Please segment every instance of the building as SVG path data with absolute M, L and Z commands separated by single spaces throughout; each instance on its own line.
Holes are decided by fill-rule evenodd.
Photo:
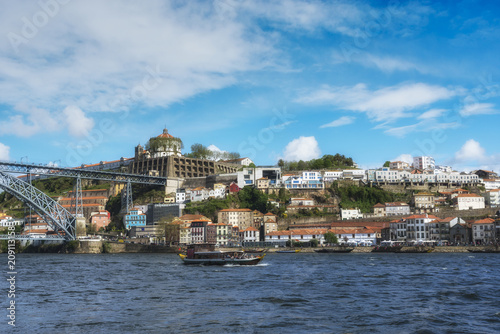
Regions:
M 360 210 L 357 208 L 352 208 L 350 209 L 341 209 L 341 220 L 359 219 L 363 217 Z
M 210 190 L 206 188 L 202 187 L 196 187 L 198 188 L 191 189 L 189 193 L 190 195 L 190 201 L 193 202 L 203 201 L 208 199 L 210 194 Z
M 146 226 L 132 226 L 129 232 L 129 236 L 132 238 L 148 238 L 150 243 L 163 243 L 165 240 L 165 230 L 162 226 L 154 225 L 150 225 Z
M 432 215 L 424 214 L 422 215 L 413 215 L 405 218 L 406 222 L 406 227 L 407 241 L 420 242 L 431 241 L 430 236 L 429 223 L 433 221 L 440 219 Z
M 377 204 L 373 206 L 373 212 L 374 216 L 378 217 L 382 217 L 386 215 L 386 206 L 380 203 L 377 203 Z
M 281 179 L 281 167 L 256 167 L 254 168 L 243 168 L 243 170 L 237 172 L 237 184 L 240 189 L 246 186 L 253 186 L 258 187 L 257 180 L 264 178 L 267 178 L 269 182 L 268 187 L 278 187 Z
M 429 156 L 419 156 L 413 158 L 413 168 L 423 170 L 434 170 L 435 168 L 435 159 Z
M 251 243 L 259 242 L 260 240 L 260 234 L 259 230 L 253 227 L 249 227 L 239 232 L 241 242 L 244 243 L 253 242 Z
M 491 207 L 500 207 L 500 189 L 492 189 L 483 194 L 485 198 L 485 203 Z
M 235 193 L 239 192 L 241 188 L 239 187 L 237 183 L 233 182 L 232 182 L 229 187 L 229 193 Z
M 147 211 L 147 219 L 148 225 L 154 225 L 159 223 L 163 219 L 167 220 L 171 220 L 175 217 L 181 216 L 182 210 L 184 207 L 184 205 L 177 203 L 173 204 L 149 204 Z
M 218 222 L 226 224 L 232 226 L 238 226 L 240 230 L 248 227 L 253 226 L 253 211 L 249 209 L 223 209 L 218 212 Z
M 123 224 L 126 229 L 129 230 L 134 226 L 142 227 L 146 226 L 147 222 L 146 214 L 144 214 L 141 209 L 135 208 L 131 209 L 128 214 L 124 215 L 123 220 Z
M 176 197 L 175 199 L 176 203 L 183 204 L 189 201 L 190 197 L 190 195 L 186 190 L 185 188 L 179 188 L 177 189 L 176 190 Z
M 303 198 L 290 198 L 290 205 L 295 206 L 305 206 L 314 205 L 316 204 L 314 200 L 313 199 Z
M 431 193 L 423 192 L 419 192 L 421 193 L 414 194 L 413 197 L 413 204 L 416 213 L 430 213 L 435 211 L 436 209 L 435 200 L 435 196 Z
M 90 224 L 95 226 L 95 230 L 98 231 L 102 228 L 102 229 L 106 229 L 106 228 L 109 224 L 111 221 L 110 217 L 110 213 L 106 210 L 102 211 L 96 212 L 91 213 Z
M 481 244 L 483 245 L 495 242 L 495 220 L 490 218 L 484 218 L 486 219 L 477 220 L 472 223 L 472 241 L 476 244 Z
M 224 162 L 229 163 L 236 164 L 242 166 L 248 166 L 254 162 L 249 158 L 247 157 L 243 157 L 245 158 L 241 158 L 229 160 L 224 161 Z
M 404 161 L 392 161 L 394 162 L 390 162 L 389 167 L 391 169 L 408 169 L 410 168 L 410 164 Z
M 206 237 L 207 243 L 212 244 L 216 244 L 217 242 L 217 225 L 212 223 L 208 223 L 206 226 Z
M 452 238 L 451 231 L 452 227 L 458 224 L 467 224 L 463 219 L 456 217 L 446 217 L 448 218 L 434 220 L 429 223 L 429 237 L 431 241 L 436 241 L 442 243 L 444 242 L 449 243 L 455 242 L 455 238 Z
M 478 175 L 479 178 L 484 179 L 496 179 L 498 178 L 498 174 L 492 171 L 484 170 L 478 170 L 473 173 L 477 175 Z
M 162 134 L 156 137 L 151 137 L 145 148 L 139 145 L 135 148 L 135 155 L 134 162 L 129 165 L 129 172 L 134 174 L 153 175 L 164 177 L 175 178 L 200 177 L 224 173 L 235 173 L 240 166 L 236 164 L 221 162 L 217 162 L 205 159 L 188 158 L 181 155 L 182 142 L 180 138 L 176 138 L 170 135 L 165 128 Z
M 278 225 L 276 221 L 271 219 L 272 218 L 266 218 L 263 225 L 260 230 L 260 235 L 261 241 L 265 241 L 265 235 L 266 237 L 269 233 L 278 231 Z
M 470 225 L 471 224 L 463 223 L 459 223 L 450 227 L 450 239 L 453 243 L 458 245 L 469 244 L 472 242 L 472 231 Z
M 191 230 L 191 243 L 206 243 L 207 241 L 207 225 L 212 222 L 209 220 L 196 220 L 192 221 L 190 226 Z
M 223 223 L 220 223 L 216 224 L 216 245 L 223 247 L 230 246 L 230 245 L 232 238 L 232 225 L 225 224 Z
M 483 179 L 483 183 L 486 190 L 499 189 L 500 189 L 500 179 Z
M 454 199 L 454 203 L 456 207 L 457 210 L 465 210 L 480 209 L 484 209 L 485 207 L 485 198 L 476 194 L 459 194 L 461 195 L 457 195 Z
M 385 203 L 385 215 L 388 216 L 405 215 L 409 215 L 410 213 L 410 208 L 408 204 L 403 202 L 387 202 L 389 203 Z
M 300 175 L 284 176 L 283 181 L 285 188 L 290 189 L 323 189 L 324 185 L 321 174 L 320 172 L 305 171 Z
M 257 179 L 257 185 L 256 185 L 258 189 L 268 189 L 270 184 L 270 180 L 266 177 L 262 177 L 262 178 Z
M 395 220 L 390 222 L 390 239 L 382 239 L 384 240 L 388 240 L 401 242 L 405 242 L 407 239 L 407 224 L 405 219 L 398 219 L 400 220 Z

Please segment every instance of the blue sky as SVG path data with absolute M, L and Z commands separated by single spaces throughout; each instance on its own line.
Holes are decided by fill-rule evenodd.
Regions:
M 43 0 L 20 2 L 2 1 L 0 24 L 0 158 L 69 166 L 133 156 L 135 146 L 162 132 L 164 127 L 183 140 L 186 153 L 192 144 L 199 143 L 248 156 L 260 165 L 273 165 L 280 157 L 289 160 L 310 159 L 337 152 L 351 157 L 363 168 L 380 167 L 386 160 L 405 159 L 418 155 L 432 155 L 438 164 L 450 165 L 459 170 L 482 168 L 500 171 L 500 151 L 498 135 L 500 94 L 500 33 L 499 4 L 492 1 L 253 1 L 237 0 L 193 1 L 114 1 Z

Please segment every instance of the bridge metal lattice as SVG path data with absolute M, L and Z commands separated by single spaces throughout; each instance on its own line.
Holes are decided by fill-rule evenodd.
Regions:
M 20 200 L 37 212 L 61 238 L 68 240 L 74 240 L 76 237 L 76 217 L 58 203 L 48 196 L 30 184 L 14 177 L 7 173 L 0 171 L 0 187 Z
M 67 168 L 42 165 L 18 163 L 14 162 L 6 162 L 0 161 L 0 171 L 11 172 L 9 173 L 34 174 L 56 176 L 60 176 L 89 179 L 109 181 L 128 183 L 126 182 L 155 185 L 165 185 L 168 178 L 125 173 L 97 171 L 94 171 L 77 168 Z

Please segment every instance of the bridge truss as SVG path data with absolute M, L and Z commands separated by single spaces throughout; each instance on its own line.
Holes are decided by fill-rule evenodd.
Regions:
M 165 186 L 167 178 L 115 172 L 94 171 L 77 168 L 67 168 L 43 165 L 17 163 L 15 162 L 4 162 L 0 161 L 0 187 L 20 200 L 30 207 L 36 212 L 49 224 L 60 237 L 70 241 L 76 239 L 76 217 L 83 216 L 81 185 L 81 179 L 88 179 L 127 183 L 122 194 L 122 209 L 128 212 L 133 204 L 131 183 Z M 76 178 L 74 207 L 72 204 L 71 213 L 51 198 L 30 184 L 12 176 L 8 173 L 15 173 L 26 174 L 29 176 L 35 176 L 44 175 L 48 177 L 69 177 Z
M 0 187 L 17 198 L 35 211 L 40 217 L 44 219 L 47 223 L 61 239 L 72 240 L 76 239 L 76 217 L 58 203 L 38 189 L 23 181 L 18 179 L 7 173 L 0 171 Z

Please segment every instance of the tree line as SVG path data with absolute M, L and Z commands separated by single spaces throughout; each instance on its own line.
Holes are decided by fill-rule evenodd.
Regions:
M 336 153 L 338 154 L 332 155 L 325 155 L 318 159 L 314 159 L 307 161 L 300 160 L 298 161 L 286 161 L 281 158 L 278 162 L 278 166 L 282 168 L 283 170 L 288 171 L 312 170 L 327 169 L 335 169 L 354 168 L 354 162 L 352 158 Z

